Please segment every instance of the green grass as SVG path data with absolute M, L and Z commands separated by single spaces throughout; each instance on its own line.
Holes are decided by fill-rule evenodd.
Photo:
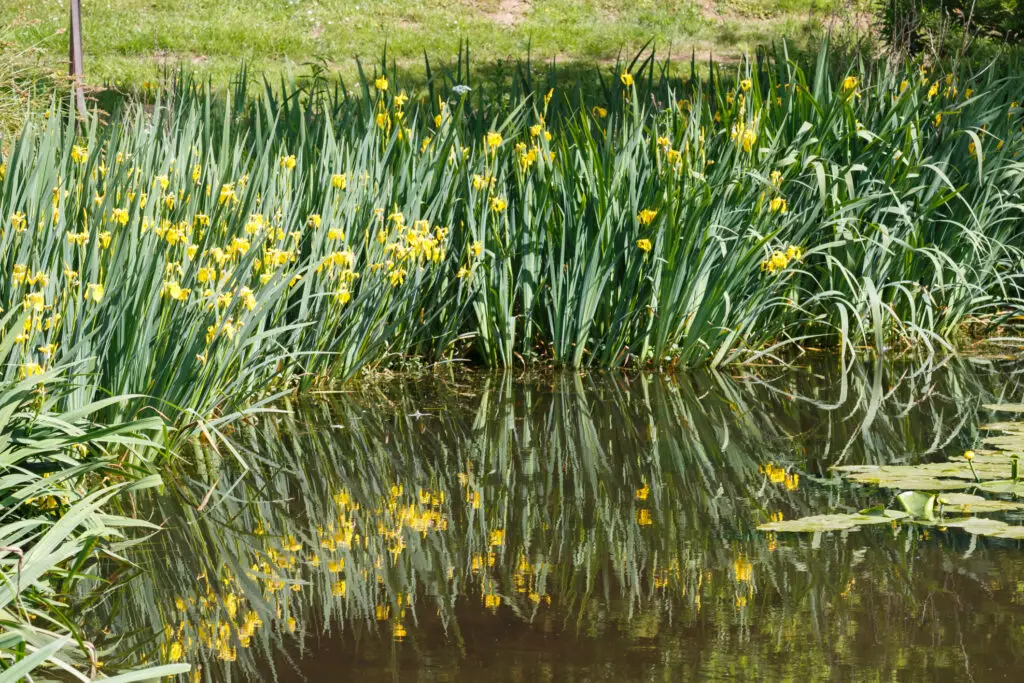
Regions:
M 715 3 L 607 0 L 450 0 L 446 2 L 371 0 L 355 3 L 341 1 L 233 0 L 129 0 L 113 3 L 83 0 L 83 18 L 86 74 L 91 85 L 117 83 L 127 87 L 158 79 L 162 66 L 184 63 L 213 76 L 216 82 L 226 82 L 244 61 L 253 69 L 275 75 L 308 61 L 323 60 L 344 77 L 355 75 L 353 57 L 372 58 L 386 50 L 399 64 L 420 71 L 424 50 L 437 59 L 455 58 L 462 40 L 480 48 L 477 63 L 488 65 L 522 56 L 529 48 L 538 60 L 590 63 L 613 61 L 620 52 L 632 53 L 652 39 L 662 52 L 686 59 L 693 48 L 703 57 L 712 52 L 719 58 L 738 59 L 757 45 L 787 34 L 792 42 L 820 28 L 823 18 L 835 14 L 833 6 L 820 0 L 782 0 L 732 1 Z M 5 3 L 0 9 L 0 26 L 12 22 L 17 45 L 42 48 L 41 62 L 59 69 L 66 63 L 67 35 L 57 33 L 67 25 L 66 2 Z
M 33 104 L 33 96 L 45 88 L 45 95 L 41 98 L 43 107 L 48 102 L 52 93 L 52 70 L 43 68 L 38 61 L 40 51 L 34 47 L 20 45 L 15 35 L 13 28 L 0 21 L 0 137 L 14 134 L 25 119 Z

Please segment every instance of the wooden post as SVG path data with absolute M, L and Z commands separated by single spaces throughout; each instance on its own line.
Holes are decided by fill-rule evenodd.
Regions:
M 72 109 L 77 111 L 79 117 L 83 119 L 87 116 L 83 87 L 81 9 L 80 0 L 70 0 L 69 71 L 72 88 Z

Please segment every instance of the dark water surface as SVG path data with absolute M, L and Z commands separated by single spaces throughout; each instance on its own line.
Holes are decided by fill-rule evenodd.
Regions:
M 774 373 L 556 376 L 528 379 L 482 375 L 386 381 L 296 405 L 235 428 L 219 448 L 186 455 L 200 463 L 170 476 L 163 497 L 138 504 L 167 529 L 133 557 L 144 570 L 96 611 L 114 638 L 124 637 L 150 652 L 150 661 L 181 658 L 199 665 L 199 681 L 660 681 L 725 679 L 786 680 L 1019 680 L 1024 659 L 1024 549 L 1019 543 L 903 523 L 813 535 L 773 534 L 756 530 L 761 522 L 891 503 L 893 492 L 845 483 L 829 470 L 832 464 L 911 463 L 939 460 L 979 446 L 994 415 L 983 405 L 1024 400 L 1018 365 L 977 359 L 934 368 L 861 364 L 842 374 L 834 366 Z

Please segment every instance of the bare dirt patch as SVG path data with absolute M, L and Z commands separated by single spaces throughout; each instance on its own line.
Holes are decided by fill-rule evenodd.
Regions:
M 522 21 L 531 8 L 531 0 L 500 0 L 496 9 L 488 9 L 480 8 L 481 13 L 488 19 L 504 27 L 511 27 L 516 25 Z M 476 5 L 479 3 L 471 2 L 471 5 Z
M 724 17 L 718 10 L 714 0 L 698 0 L 697 3 L 700 8 L 700 13 L 705 19 L 714 20 L 720 20 Z

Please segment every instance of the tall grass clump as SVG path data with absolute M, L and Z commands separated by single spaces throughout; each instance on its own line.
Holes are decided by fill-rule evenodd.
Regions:
M 95 647 L 83 629 L 83 610 L 103 599 L 106 586 L 97 583 L 96 574 L 126 563 L 118 554 L 138 540 L 138 532 L 158 528 L 154 525 L 112 512 L 114 500 L 160 483 L 157 475 L 147 475 L 142 453 L 157 446 L 149 437 L 163 425 L 157 418 L 99 427 L 89 419 L 103 406 L 97 404 L 64 413 L 55 408 L 67 386 L 54 369 L 18 382 L 0 381 L 0 615 L 0 683 L 14 683 L 26 680 L 107 681 L 140 681 L 188 670 L 188 665 L 177 664 L 104 676 L 99 668 L 112 652 Z
M 18 80 L 23 71 L 23 66 L 20 59 L 21 51 L 14 48 L 13 43 L 9 38 L 10 28 L 6 26 L 0 25 L 0 132 L 13 131 L 24 117 L 25 109 L 19 96 Z
M 55 72 L 41 63 L 38 57 L 39 49 L 35 46 L 19 45 L 15 35 L 17 24 L 0 24 L 0 137 L 8 137 L 20 128 L 29 112 L 41 110 L 35 103 L 45 106 L 47 100 L 45 95 L 34 100 L 33 96 L 50 90 L 59 79 Z
M 1016 100 L 1024 84 L 1008 63 L 980 67 L 856 62 L 844 68 L 830 63 L 826 45 L 814 63 L 791 60 L 783 47 L 732 70 L 712 66 L 709 77 L 676 77 L 647 56 L 585 82 L 564 83 L 524 62 L 504 89 L 473 80 L 467 55 L 449 70 L 429 71 L 426 89 L 403 90 L 394 69 L 364 75 L 355 93 L 318 77 L 250 92 L 244 74 L 228 93 L 181 74 L 146 107 L 132 107 L 102 125 L 95 119 L 73 127 L 59 110 L 27 123 L 3 160 L 0 306 L 29 312 L 6 371 L 12 378 L 75 362 L 89 379 L 67 400 L 86 404 L 100 391 L 155 397 L 106 407 L 107 416 L 123 418 L 144 403 L 188 421 L 234 409 L 273 388 L 325 378 L 344 380 L 365 366 L 411 357 L 434 361 L 465 357 L 493 367 L 540 360 L 573 367 L 634 364 L 715 365 L 779 356 L 807 345 L 844 349 L 948 351 L 972 324 L 990 334 L 1020 311 L 1023 110 Z

